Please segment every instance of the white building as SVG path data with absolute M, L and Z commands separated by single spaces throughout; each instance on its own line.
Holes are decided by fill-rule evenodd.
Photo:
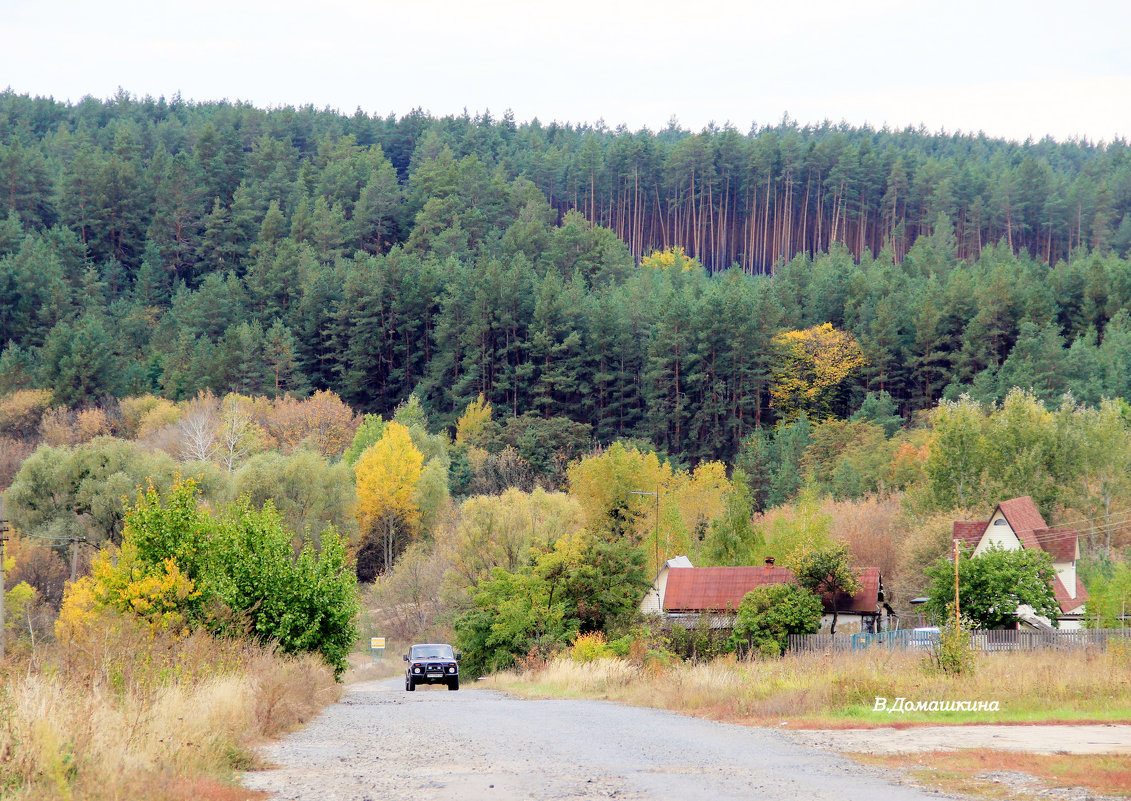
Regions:
M 686 555 L 681 555 L 668 560 L 663 565 L 655 578 L 653 583 L 641 602 L 640 609 L 641 613 L 656 615 L 663 614 L 663 601 L 666 591 L 667 581 L 670 569 L 675 568 L 689 568 L 694 567 Z
M 1042 550 L 1050 554 L 1056 573 L 1053 584 L 1056 600 L 1061 610 L 1059 625 L 1062 630 L 1080 629 L 1088 594 L 1077 576 L 1076 563 L 1079 556 L 1078 533 L 1068 529 L 1049 529 L 1029 495 L 999 503 L 988 521 L 977 522 L 955 521 L 953 531 L 953 539 L 972 549 L 972 555 L 977 556 L 994 546 L 1009 550 L 1028 549 Z

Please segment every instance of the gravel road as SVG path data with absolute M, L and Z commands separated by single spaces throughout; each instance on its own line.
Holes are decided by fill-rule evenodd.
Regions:
M 338 703 L 330 707 L 304 729 L 262 750 L 263 757 L 278 768 L 245 774 L 245 787 L 268 791 L 277 799 L 361 801 L 365 799 L 442 799 L 517 801 L 521 799 L 777 799 L 792 801 L 904 801 L 941 797 L 935 793 L 893 783 L 895 774 L 858 766 L 833 753 L 792 742 L 783 733 L 686 717 L 663 711 L 584 700 L 525 701 L 471 686 L 452 693 L 441 687 L 424 687 L 412 694 L 404 692 L 402 679 L 353 684 Z
M 987 749 L 1042 754 L 1106 754 L 1131 755 L 1131 725 L 1103 724 L 1084 725 L 991 725 L 936 727 L 919 727 L 902 729 L 882 728 L 863 730 L 796 731 L 789 734 L 794 741 L 842 752 L 889 754 L 966 749 Z

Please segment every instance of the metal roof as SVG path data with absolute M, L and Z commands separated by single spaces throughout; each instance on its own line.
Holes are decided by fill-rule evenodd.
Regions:
M 756 587 L 794 582 L 794 574 L 788 568 L 759 566 L 755 567 L 730 567 L 674 568 L 669 571 L 663 605 L 666 612 L 720 612 L 737 609 L 745 595 Z M 879 568 L 871 567 L 857 572 L 862 588 L 854 595 L 842 594 L 837 601 L 837 612 L 875 612 L 880 591 L 881 579 Z M 826 611 L 832 611 L 832 606 L 825 600 Z

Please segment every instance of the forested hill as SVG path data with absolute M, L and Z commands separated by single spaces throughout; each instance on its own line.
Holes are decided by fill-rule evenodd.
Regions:
M 1126 143 L 1011 143 L 972 136 L 784 123 L 749 132 L 713 128 L 694 134 L 673 125 L 657 133 L 474 117 L 373 117 L 314 110 L 130 98 L 64 104 L 8 92 L 0 100 L 0 288 L 0 394 L 22 386 L 47 386 L 67 405 L 151 391 L 179 400 L 206 388 L 258 395 L 330 387 L 357 409 L 387 412 L 415 389 L 440 421 L 448 422 L 481 392 L 496 408 L 588 422 L 599 439 L 640 436 L 691 458 L 730 457 L 751 428 L 775 421 L 769 391 L 777 333 L 828 323 L 855 336 L 866 362 L 832 412 L 846 415 L 870 392 L 889 391 L 904 415 L 962 389 L 991 400 L 1018 383 L 1051 400 L 1067 389 L 1083 400 L 1131 395 L 1131 263 L 1131 168 Z

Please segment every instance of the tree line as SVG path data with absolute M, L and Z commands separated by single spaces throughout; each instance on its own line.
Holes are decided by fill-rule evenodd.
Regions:
M 640 131 L 413 113 L 401 118 L 132 97 L 67 104 L 9 93 L 0 94 L 0 159 L 6 214 L 0 221 L 0 390 L 50 388 L 57 403 L 80 407 L 108 397 L 154 393 L 180 401 L 204 391 L 274 396 L 332 389 L 358 411 L 388 414 L 414 391 L 438 423 L 449 426 L 479 394 L 497 410 L 586 423 L 600 442 L 635 436 L 688 460 L 732 459 L 750 433 L 793 415 L 771 391 L 787 333 L 829 324 L 859 345 L 858 365 L 824 413 L 847 417 L 873 393 L 888 392 L 902 418 L 966 391 L 985 401 L 1002 399 L 1011 386 L 1030 386 L 1045 399 L 1127 397 L 1130 270 L 1121 233 L 1130 228 L 1124 143 L 1007 143 L 978 137 L 783 123 L 742 134 L 730 129 Z
M 713 124 L 695 134 L 674 120 L 657 132 L 596 124 L 517 123 L 509 113 L 496 120 L 488 113 L 435 118 L 419 110 L 399 118 L 304 108 L 256 109 L 248 105 L 130 97 L 125 91 L 104 102 L 87 97 L 75 105 L 8 92 L 0 96 L 0 137 L 8 207 L 24 221 L 46 226 L 58 221 L 82 233 L 104 255 L 136 263 L 142 256 L 149 221 L 164 227 L 161 246 L 173 250 L 174 260 L 188 259 L 217 205 L 237 219 L 277 198 L 288 216 L 304 194 L 312 205 L 317 194 L 349 218 L 355 205 L 383 222 L 365 235 L 375 245 L 408 236 L 414 211 L 393 209 L 390 178 L 404 183 L 420 164 L 447 146 L 458 159 L 471 155 L 506 178 L 525 177 L 534 184 L 560 214 L 574 209 L 623 238 L 634 258 L 679 245 L 714 271 L 736 264 L 750 272 L 766 272 L 798 253 L 820 253 L 840 242 L 858 257 L 887 249 L 900 261 L 918 237 L 931 234 L 940 213 L 955 221 L 960 257 L 973 258 L 998 240 L 1051 264 L 1080 247 L 1126 249 L 1131 242 L 1131 185 L 1126 142 L 1006 142 L 981 135 L 822 124 L 802 126 L 787 117 L 773 125 L 753 125 L 748 132 Z M 334 165 L 329 176 L 318 174 L 341 153 L 341 141 L 382 151 L 396 173 L 355 163 Z

